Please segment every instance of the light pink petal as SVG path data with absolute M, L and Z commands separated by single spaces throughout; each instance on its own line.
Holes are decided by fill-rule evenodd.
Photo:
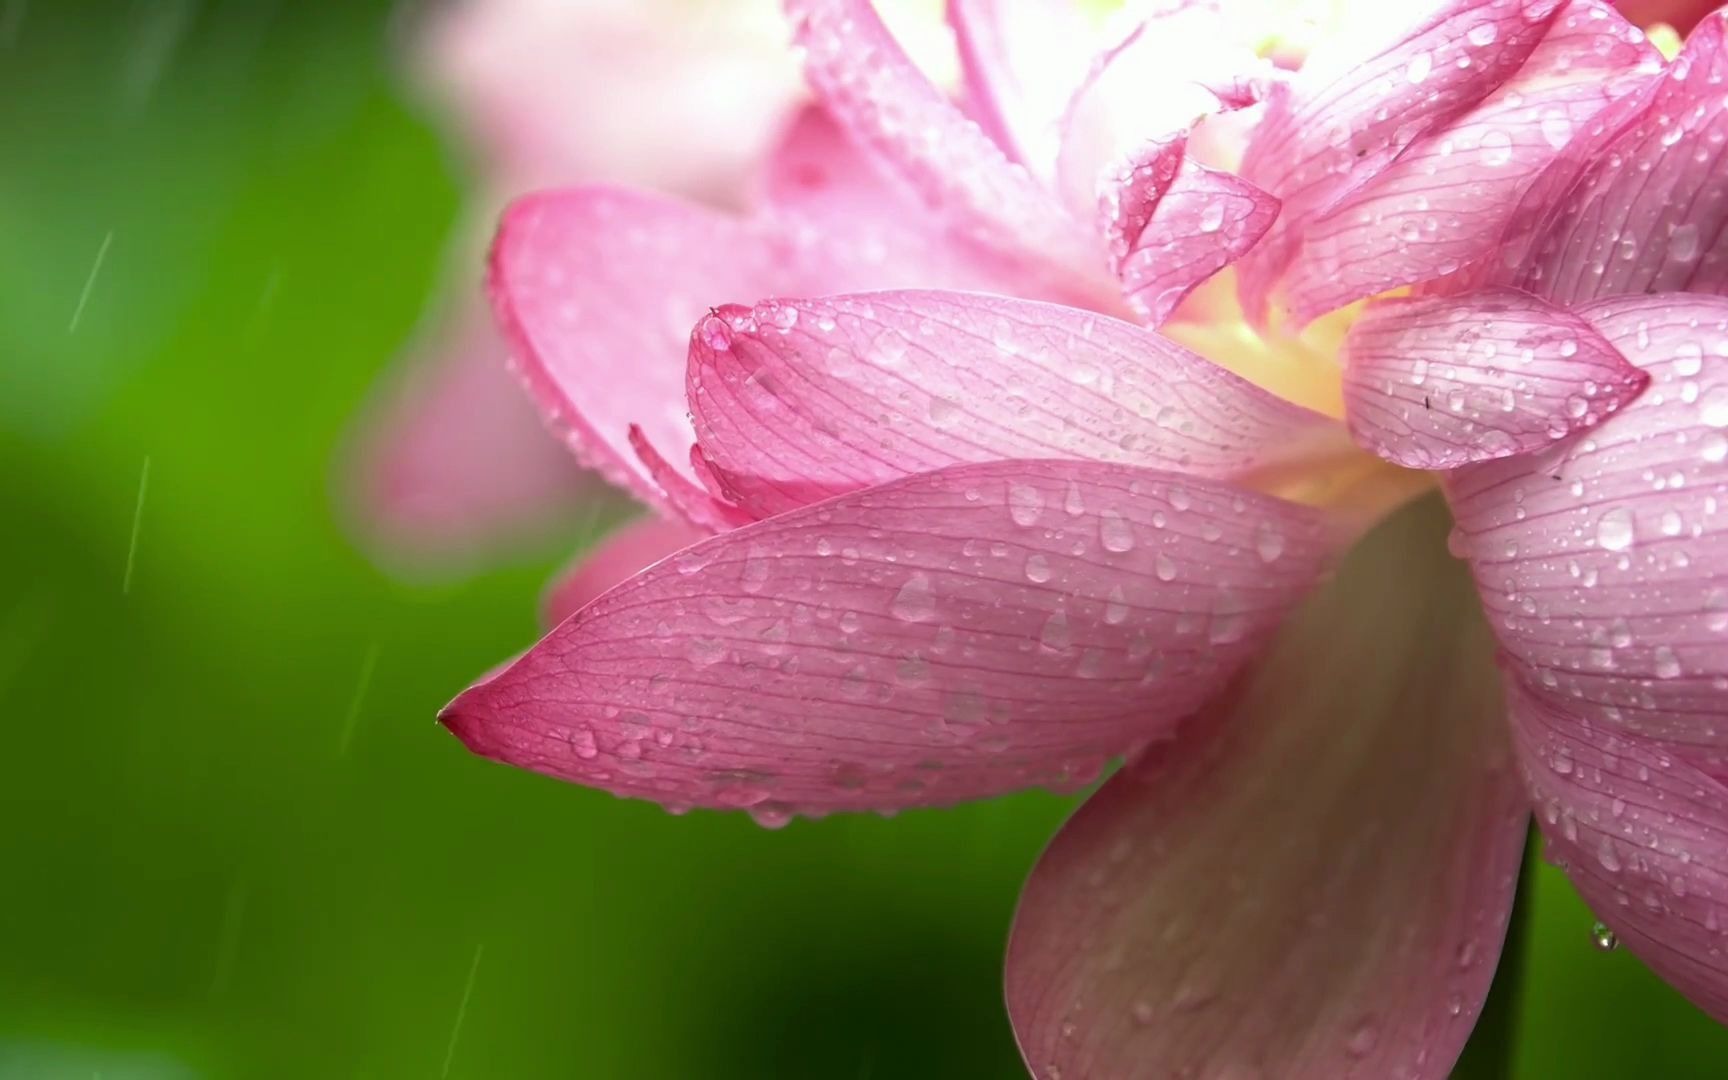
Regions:
M 1011 156 L 1047 184 L 1053 179 L 1059 141 L 1059 125 L 1068 103 L 1088 72 L 1096 37 L 1079 6 L 1068 0 L 948 0 L 946 7 L 959 50 L 968 107 L 985 131 Z
M 1386 522 L 1346 559 L 1338 579 L 1290 624 L 1239 693 L 1187 723 L 1173 743 L 1153 747 L 1118 773 L 1064 826 L 1028 881 L 1014 925 L 1007 962 L 1007 1003 L 1024 1056 L 1036 1077 L 1243 1077 L 1322 1080 L 1446 1077 L 1470 1032 L 1497 964 L 1529 816 L 1506 745 L 1489 636 L 1479 623 L 1465 575 L 1444 559 L 1444 516 L 1431 502 Z
M 1161 736 L 1223 686 L 1320 574 L 1332 541 L 1313 511 L 1211 482 L 1100 463 L 1015 461 L 953 467 L 857 492 L 710 538 L 639 574 L 567 620 L 501 676 L 462 694 L 442 718 L 473 751 L 572 781 L 676 805 L 752 807 L 766 814 L 944 804 L 1040 784 L 1085 783 L 1111 755 Z M 1064 506 L 1074 491 L 1086 507 L 1076 515 Z M 1268 562 L 1264 536 L 1280 538 Z
M 698 326 L 690 342 L 689 398 L 699 437 L 729 497 L 758 515 L 775 513 L 847 491 L 959 462 L 1025 458 L 1062 458 L 1125 463 L 1217 478 L 1237 476 L 1336 440 L 1334 422 L 1281 400 L 1166 339 L 1125 322 L 1058 305 L 970 294 L 907 291 L 720 308 Z
M 1279 212 L 1279 200 L 1229 172 L 1211 169 L 1188 157 L 1186 133 L 1149 146 L 1127 162 L 1123 174 L 1105 189 L 1102 201 L 1103 228 L 1113 265 L 1129 304 L 1149 326 L 1162 325 L 1191 291 L 1252 248 L 1268 232 Z
M 1370 36 L 1367 31 L 1343 34 L 1314 50 L 1293 82 L 1276 86 L 1265 118 L 1248 146 L 1240 171 L 1243 178 L 1283 200 L 1283 213 L 1269 236 L 1243 263 L 1242 290 L 1250 316 L 1263 317 L 1275 283 L 1294 257 L 1310 223 L 1382 173 L 1418 138 L 1439 130 L 1471 110 L 1517 71 L 1541 40 L 1562 0 L 1443 0 L 1417 22 L 1389 36 Z
M 1498 288 L 1441 298 L 1397 299 L 1373 304 L 1352 326 L 1345 343 L 1344 396 L 1348 426 L 1360 444 L 1386 460 L 1412 469 L 1447 469 L 1541 449 L 1562 438 L 1595 427 L 1636 397 L 1650 381 L 1647 373 L 1632 365 L 1584 319 L 1520 291 Z
M 800 289 L 807 293 L 828 293 L 870 288 L 921 286 L 1021 294 L 1048 291 L 1037 277 L 1028 278 L 1015 262 L 955 234 L 894 177 L 884 175 L 878 163 L 863 155 L 823 109 L 813 105 L 801 110 L 768 160 L 763 179 L 765 210 L 803 253 L 810 270 Z M 1070 290 L 1057 290 L 1056 296 L 1067 296 Z
M 1224 14 L 1210 4 L 1180 4 L 1149 16 L 1100 58 L 1063 115 L 1056 184 L 1072 213 L 1084 221 L 1093 214 L 1106 182 L 1120 172 L 1124 158 L 1151 141 L 1166 141 L 1188 130 L 1203 117 L 1260 99 L 1274 69 L 1237 41 Z
M 728 297 L 766 295 L 782 291 L 791 271 L 789 251 L 762 228 L 659 197 L 600 187 L 583 187 L 537 194 L 517 201 L 505 213 L 492 254 L 490 286 L 495 310 L 543 413 L 560 427 L 581 459 L 652 506 L 670 507 L 664 494 L 628 444 L 630 425 L 639 425 L 649 442 L 683 465 L 681 454 L 694 440 L 685 409 L 683 389 L 685 342 L 689 330 L 710 304 Z
M 555 626 L 611 588 L 646 567 L 698 541 L 707 533 L 682 522 L 649 515 L 623 525 L 590 550 L 583 553 L 561 572 L 548 588 L 542 600 L 542 614 L 546 625 Z
M 1631 951 L 1717 1021 L 1728 1024 L 1728 785 L 1676 754 L 1621 729 L 1570 716 L 1542 698 L 1515 686 L 1511 693 L 1511 711 L 1517 748 L 1546 840 L 1546 857 L 1561 866 L 1590 907 Z
M 608 500 L 605 487 L 579 467 L 565 448 L 547 432 L 518 381 L 507 370 L 504 344 L 479 308 L 433 324 L 438 344 L 425 355 L 410 356 L 411 366 L 369 414 L 359 447 L 353 500 L 363 528 L 391 554 L 418 564 L 459 562 L 502 544 L 549 535 L 585 502 Z
M 411 27 L 420 83 L 446 116 L 454 116 L 486 175 L 516 192 L 581 180 L 643 186 L 717 205 L 742 206 L 747 181 L 802 92 L 797 62 L 786 47 L 775 0 L 465 0 L 459 3 L 415 5 Z
M 808 76 L 819 98 L 848 130 L 906 180 L 965 235 L 1000 252 L 1021 259 L 1051 280 L 1077 278 L 1094 283 L 1101 295 L 1108 287 L 1102 280 L 1102 260 L 1085 231 L 1023 167 L 1010 161 L 988 135 L 966 116 L 907 58 L 867 0 L 787 0 L 785 7 L 795 21 L 795 41 L 805 50 Z
M 1720 13 L 1701 22 L 1665 75 L 1643 95 L 1603 115 L 1606 120 L 1568 148 L 1533 193 L 1506 250 L 1523 253 L 1509 282 L 1568 305 L 1615 295 L 1677 291 L 1728 293 L 1728 108 L 1722 100 L 1728 81 L 1728 13 Z
M 1645 393 L 1600 427 L 1535 454 L 1459 470 L 1448 482 L 1461 553 L 1469 555 L 1491 620 L 1523 683 L 1557 707 L 1594 724 L 1693 747 L 1700 753 L 1728 749 L 1728 299 L 1683 295 L 1661 295 L 1600 302 L 1578 312 L 1653 380 Z
M 1624 95 L 1661 66 L 1661 56 L 1602 0 L 1569 0 L 1522 68 L 1469 112 L 1413 144 L 1377 178 L 1305 226 L 1300 252 L 1283 283 L 1284 301 L 1298 325 L 1367 296 L 1399 286 L 1438 278 L 1491 254 L 1533 180 L 1613 98 Z

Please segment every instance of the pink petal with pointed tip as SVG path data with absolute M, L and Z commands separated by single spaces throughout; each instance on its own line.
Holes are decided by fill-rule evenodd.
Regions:
M 707 539 L 610 591 L 552 632 L 504 674 L 459 696 L 441 718 L 473 751 L 575 782 L 674 804 L 814 811 L 944 804 L 1040 784 L 1085 783 L 1110 756 L 1167 733 L 1228 680 L 1318 577 L 1332 545 L 1330 535 L 1314 512 L 1212 482 L 1099 463 L 1014 461 L 952 467 L 854 493 Z M 1085 510 L 1069 513 L 1070 492 L 1078 492 Z
M 1590 722 L 1711 752 L 1728 749 L 1728 299 L 1674 294 L 1603 301 L 1577 311 L 1653 381 L 1645 393 L 1600 427 L 1533 455 L 1473 466 L 1451 474 L 1447 489 L 1459 527 L 1459 549 L 1469 556 L 1492 623 L 1525 685 L 1559 708 Z
M 1310 223 L 1384 172 L 1416 139 L 1437 131 L 1468 112 L 1516 72 L 1540 42 L 1562 0 L 1444 0 L 1418 22 L 1386 38 L 1347 33 L 1317 48 L 1291 83 L 1275 86 L 1266 116 L 1248 146 L 1240 171 L 1243 178 L 1284 201 L 1283 212 L 1268 237 L 1242 263 L 1242 293 L 1250 317 L 1263 319 L 1275 284 L 1295 257 Z
M 1236 175 L 1202 166 L 1188 157 L 1185 134 L 1150 146 L 1127 161 L 1124 173 L 1106 188 L 1102 201 L 1103 232 L 1127 301 L 1149 326 L 1162 325 L 1191 291 L 1252 248 L 1271 227 L 1280 210 L 1280 201 Z
M 651 445 L 680 451 L 694 440 L 683 402 L 683 345 L 689 328 L 710 304 L 725 297 L 766 295 L 783 290 L 789 272 L 785 245 L 773 241 L 763 228 L 656 196 L 602 187 L 583 187 L 537 194 L 518 200 L 505 212 L 492 253 L 490 285 L 495 311 L 543 413 L 564 429 L 579 457 L 648 504 L 676 511 L 627 443 L 630 424 L 640 425 Z
M 972 114 L 1003 150 L 1047 184 L 1053 180 L 1059 142 L 1059 124 L 1071 98 L 1086 76 L 1097 36 L 1078 7 L 1068 0 L 949 0 L 945 8 L 958 45 L 967 104 Z
M 1649 382 L 1649 375 L 1632 365 L 1584 319 L 1517 290 L 1498 288 L 1439 298 L 1397 299 L 1373 304 L 1352 326 L 1345 343 L 1344 396 L 1348 426 L 1359 444 L 1391 463 L 1415 469 L 1449 469 L 1536 450 L 1599 424 L 1635 398 Z
M 1380 176 L 1304 227 L 1300 252 L 1282 284 L 1285 302 L 1298 325 L 1362 298 L 1400 286 L 1435 279 L 1492 254 L 1527 189 L 1541 172 L 1608 104 L 1661 66 L 1661 56 L 1602 0 L 1570 0 L 1522 68 L 1469 112 L 1408 147 Z
M 1022 261 L 1051 282 L 1075 279 L 1091 282 L 1098 294 L 1108 296 L 1099 256 L 1084 230 L 1024 168 L 1008 160 L 1001 149 L 912 64 L 867 0 L 787 0 L 785 7 L 795 22 L 794 40 L 806 51 L 806 72 L 819 99 L 858 140 L 904 178 L 934 207 L 970 238 Z
M 689 398 L 699 437 L 729 497 L 757 515 L 776 513 L 843 492 L 955 463 L 1013 458 L 1067 458 L 1131 464 L 1217 478 L 1237 476 L 1336 438 L 1333 421 L 1283 401 L 1160 336 L 1130 324 L 1060 305 L 959 293 L 903 291 L 722 308 L 699 324 L 690 341 Z
M 608 493 L 547 431 L 505 363 L 506 348 L 482 310 L 476 309 L 436 323 L 430 355 L 410 356 L 404 379 L 385 388 L 382 398 L 366 417 L 358 453 L 354 498 L 356 515 L 390 555 L 419 564 L 456 564 L 510 542 L 549 535 L 586 500 L 607 501 Z
M 1520 215 L 1507 246 L 1514 268 L 1507 281 L 1568 305 L 1615 295 L 1680 291 L 1721 294 L 1728 291 L 1728 110 L 1722 99 L 1728 81 L 1728 11 L 1702 21 L 1666 73 L 1644 95 L 1604 114 L 1605 121 L 1567 147 L 1526 201 L 1529 213 Z
M 1728 785 L 1681 756 L 1620 729 L 1571 716 L 1544 698 L 1514 685 L 1509 696 L 1515 741 L 1545 837 L 1547 858 L 1560 865 L 1593 911 L 1635 955 L 1717 1021 L 1728 1025 Z
M 1444 515 L 1431 503 L 1388 520 L 1345 560 L 1337 579 L 1292 620 L 1241 689 L 1123 768 L 1066 823 L 1033 871 L 1016 915 L 1007 961 L 1007 1003 L 1024 1056 L 1035 1077 L 1205 1076 L 1324 1080 L 1445 1077 L 1466 1040 L 1494 975 L 1529 817 L 1508 753 L 1489 637 L 1476 612 L 1466 576 L 1444 558 Z
M 548 588 L 542 600 L 542 615 L 545 626 L 555 626 L 608 590 L 648 566 L 700 540 L 706 533 L 681 522 L 650 515 L 624 524 L 590 550 L 582 553 L 561 571 Z

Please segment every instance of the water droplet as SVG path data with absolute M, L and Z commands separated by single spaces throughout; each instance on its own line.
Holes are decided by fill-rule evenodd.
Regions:
M 1707 426 L 1715 428 L 1728 428 L 1728 383 L 1715 385 L 1702 396 L 1699 405 L 1700 420 Z
M 1104 613 L 1104 619 L 1107 624 L 1114 625 L 1119 625 L 1125 621 L 1129 613 L 1129 608 L 1126 602 L 1124 591 L 1120 585 L 1113 585 L 1109 591 Z
M 1413 55 L 1406 68 L 1405 75 L 1408 82 L 1414 85 L 1424 82 L 1432 71 L 1433 59 L 1431 54 L 1425 51 Z
M 1482 163 L 1489 166 L 1501 166 L 1512 160 L 1512 139 L 1504 131 L 1494 130 L 1485 133 L 1481 138 L 1479 153 Z
M 1178 575 L 1178 569 L 1175 563 L 1164 552 L 1158 552 L 1154 561 L 1154 568 L 1156 575 L 1161 581 L 1168 582 L 1175 580 Z
M 935 592 L 931 580 L 927 574 L 921 571 L 912 573 L 898 591 L 891 605 L 891 613 L 898 619 L 908 622 L 924 622 L 934 618 L 937 612 Z
M 1616 934 L 1605 924 L 1599 921 L 1594 923 L 1591 932 L 1591 940 L 1594 947 L 1601 951 L 1612 951 L 1618 948 L 1619 940 Z
M 1278 560 L 1285 550 L 1286 542 L 1283 534 L 1270 525 L 1262 525 L 1256 532 L 1255 543 L 1256 549 L 1262 561 L 1269 564 Z
M 962 411 L 958 405 L 944 397 L 934 395 L 929 399 L 928 408 L 928 415 L 932 424 L 940 428 L 948 427 L 960 418 Z
M 568 739 L 577 757 L 586 760 L 590 760 L 598 756 L 598 748 L 595 738 L 591 729 L 585 725 L 577 725 L 569 732 Z
M 1072 646 L 1072 634 L 1066 612 L 1060 608 L 1048 618 L 1040 632 L 1039 641 L 1044 648 L 1056 652 L 1065 652 Z
M 1033 554 L 1027 558 L 1025 565 L 1025 576 L 1034 583 L 1041 583 L 1048 582 L 1051 578 L 1053 573 L 1048 559 L 1040 554 Z
M 1359 1058 L 1365 1057 L 1373 1051 L 1378 1044 L 1379 1038 L 1379 1026 L 1371 1017 L 1363 1021 L 1351 1032 L 1346 1043 L 1346 1049 L 1353 1056 Z
M 1008 490 L 1008 502 L 1011 519 L 1017 524 L 1023 526 L 1030 526 L 1036 523 L 1043 508 L 1043 497 L 1039 489 L 1025 484 L 1010 483 Z
M 1655 672 L 1658 677 L 1664 679 L 1671 679 L 1680 676 L 1683 671 L 1679 660 L 1673 649 L 1668 646 L 1664 645 L 1656 648 L 1653 653 L 1655 664 Z
M 1222 227 L 1224 215 L 1224 207 L 1222 201 L 1215 200 L 1208 203 L 1202 210 L 1197 221 L 1198 230 L 1202 233 L 1215 233 Z
M 1484 20 L 1471 27 L 1466 33 L 1466 37 L 1470 44 L 1479 47 L 1486 47 L 1493 44 L 1497 37 L 1497 28 L 1492 20 Z
M 711 666 L 724 660 L 728 652 L 726 643 L 716 638 L 704 637 L 692 637 L 687 646 L 687 654 L 692 663 L 702 667 Z
M 1634 520 L 1632 512 L 1628 508 L 1620 507 L 1605 512 L 1598 520 L 1596 536 L 1599 546 L 1610 551 L 1622 551 L 1631 547 L 1635 539 Z
M 1134 534 L 1132 526 L 1121 514 L 1113 510 L 1104 510 L 1100 516 L 1100 537 L 1102 545 L 1109 551 L 1120 553 L 1130 551 L 1134 545 Z

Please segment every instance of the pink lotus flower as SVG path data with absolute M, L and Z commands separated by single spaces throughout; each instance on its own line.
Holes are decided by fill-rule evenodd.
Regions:
M 1382 4 L 1333 26 L 1256 21 L 1234 0 L 1183 5 L 1120 30 L 1098 30 L 1060 4 L 955 0 L 965 106 L 935 87 L 857 0 L 789 0 L 820 103 L 776 154 L 766 211 L 740 219 L 612 189 L 549 191 L 511 207 L 492 253 L 493 300 L 537 399 L 588 461 L 662 513 L 554 592 L 555 629 L 524 655 L 461 694 L 442 719 L 476 753 L 674 807 L 744 807 L 771 825 L 797 813 L 899 809 L 1091 781 L 1114 756 L 1128 759 L 1057 835 L 1026 886 L 1008 950 L 1008 1007 L 1036 1076 L 1445 1076 L 1465 1041 L 1496 967 L 1530 808 L 1576 887 L 1629 947 L 1712 1016 L 1728 1022 L 1728 211 L 1728 15 L 1703 18 L 1672 63 L 1601 0 L 1434 0 L 1406 26 Z M 841 134 L 904 186 L 875 183 Z

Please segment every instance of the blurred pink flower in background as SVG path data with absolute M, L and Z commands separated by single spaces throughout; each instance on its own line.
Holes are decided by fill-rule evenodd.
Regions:
M 1035 1075 L 1445 1076 L 1470 1032 L 1498 960 L 1532 799 L 1552 857 L 1631 949 L 1718 1020 L 1728 1020 L 1728 298 L 1725 16 L 1704 18 L 1673 62 L 1601 0 L 1448 0 L 1334 10 L 1229 0 L 1101 21 L 1060 3 L 954 0 L 959 99 L 905 54 L 866 2 L 790 0 L 815 98 L 777 140 L 743 213 L 592 185 L 534 194 L 511 206 L 491 254 L 493 304 L 535 401 L 583 460 L 655 511 L 566 574 L 547 600 L 555 630 L 452 702 L 443 720 L 478 753 L 668 807 L 744 807 L 770 825 L 799 814 L 937 805 L 1040 785 L 1075 788 L 1128 759 L 1055 838 L 1026 887 L 1008 954 L 1008 1006 Z M 1433 500 L 1398 509 L 1438 485 L 1452 507 L 1452 530 Z
M 630 183 L 718 206 L 743 207 L 763 156 L 804 92 L 774 0 L 583 0 L 470 0 L 438 7 L 415 29 L 412 72 L 433 105 L 450 118 L 475 185 L 466 225 L 456 237 L 443 307 L 429 313 L 421 339 L 368 417 L 361 444 L 356 513 L 381 552 L 416 563 L 464 562 L 514 538 L 532 537 L 568 520 L 576 505 L 609 498 L 545 429 L 506 364 L 506 353 L 479 290 L 483 250 L 499 208 L 516 195 L 553 184 L 592 179 Z

